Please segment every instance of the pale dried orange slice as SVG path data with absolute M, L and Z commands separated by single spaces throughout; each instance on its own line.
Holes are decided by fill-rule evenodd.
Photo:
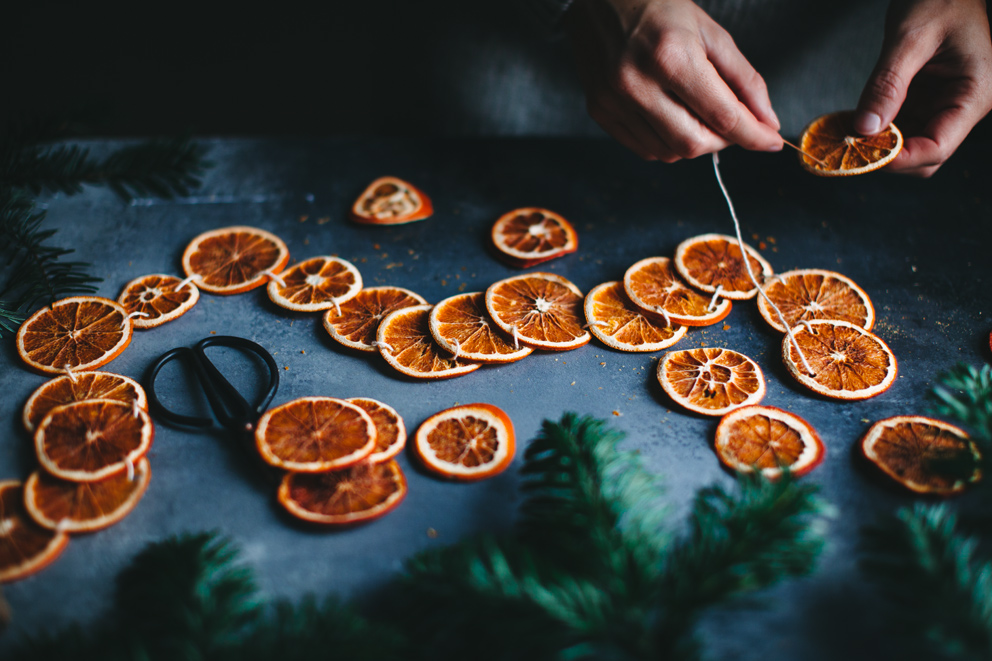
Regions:
M 124 308 L 113 300 L 92 296 L 76 296 L 60 300 L 32 315 L 19 328 L 16 338 L 17 349 L 22 360 L 31 367 L 42 372 L 54 374 L 70 371 L 82 371 L 95 369 L 112 361 L 129 345 L 132 336 L 133 324 Z
M 969 484 L 979 481 L 982 476 L 980 468 L 981 456 L 976 445 L 963 430 L 944 422 L 926 417 L 903 415 L 881 420 L 872 425 L 862 440 L 862 450 L 865 456 L 885 473 L 910 490 L 926 494 L 950 495 L 962 492 Z
M 121 401 L 129 405 L 136 403 L 140 408 L 148 410 L 146 393 L 140 384 L 127 376 L 106 372 L 93 371 L 58 377 L 48 381 L 34 391 L 27 401 L 23 411 L 24 426 L 29 432 L 33 432 L 37 426 L 51 410 L 58 406 L 75 402 L 93 399 L 109 399 Z
M 715 450 L 721 461 L 732 470 L 740 472 L 760 471 L 768 479 L 777 479 L 786 469 L 793 476 L 804 475 L 821 463 L 825 454 L 825 447 L 816 431 L 803 419 L 789 412 L 774 407 L 753 405 L 735 409 L 722 417 L 718 425 L 715 438 Z
M 363 409 L 372 419 L 376 429 L 376 444 L 373 452 L 365 460 L 370 463 L 380 463 L 396 456 L 405 446 L 407 436 L 405 427 L 402 417 L 389 405 L 371 398 L 348 398 L 347 401 Z
M 68 535 L 63 532 L 52 531 L 41 527 L 31 519 L 24 507 L 23 485 L 19 482 L 10 480 L 0 482 L 0 584 L 22 579 L 43 569 L 59 556 L 68 543 Z
M 622 283 L 614 281 L 601 284 L 591 290 L 586 296 L 584 306 L 585 315 L 590 332 L 598 339 L 609 347 L 623 351 L 638 352 L 651 352 L 667 348 L 678 342 L 687 332 L 687 326 L 669 325 L 649 318 L 629 300 L 625 292 Z
M 131 473 L 136 463 L 150 448 L 154 434 L 153 424 L 148 413 L 136 405 L 108 399 L 95 399 L 71 403 L 52 409 L 39 425 L 34 437 L 36 451 L 42 467 L 54 476 L 70 481 L 89 482 L 101 480 L 123 472 Z
M 312 258 L 295 265 L 272 279 L 267 288 L 268 295 L 273 302 L 280 306 L 291 310 L 309 312 L 338 308 L 341 304 L 355 297 L 362 288 L 362 278 L 356 267 L 346 260 L 330 256 Z
M 194 238 L 184 252 L 182 260 L 184 272 L 191 277 L 200 289 L 217 294 L 227 295 L 245 292 L 263 285 L 269 281 L 272 274 L 279 274 L 289 261 L 289 250 L 285 243 L 272 233 L 254 227 L 234 226 L 208 231 Z
M 736 300 L 750 299 L 757 295 L 758 290 L 750 279 L 738 241 L 735 237 L 717 234 L 706 234 L 687 239 L 677 246 L 674 261 L 675 268 L 689 285 L 705 292 Z M 752 271 L 759 285 L 774 273 L 770 265 L 752 246 L 744 244 Z
M 808 373 L 799 353 L 787 334 L 782 340 L 783 359 L 791 375 L 806 387 L 824 396 L 846 400 L 866 399 L 882 393 L 891 386 L 897 375 L 897 359 L 883 340 L 850 322 L 818 320 L 802 323 L 790 329 L 812 371 Z
M 522 345 L 540 349 L 569 350 L 585 345 L 590 341 L 592 335 L 584 329 L 583 294 L 575 285 L 565 278 L 552 273 L 535 272 L 516 276 L 499 281 L 491 285 L 486 291 L 486 308 L 496 325 L 512 337 L 515 346 Z
M 153 274 L 137 278 L 126 284 L 118 298 L 119 302 L 133 319 L 134 328 L 143 329 L 156 327 L 182 316 L 196 304 L 199 298 L 199 290 L 192 281 L 185 282 L 174 276 L 159 274 Z
M 814 120 L 804 129 L 799 142 L 800 151 L 799 158 L 804 168 L 818 176 L 850 176 L 872 171 L 885 166 L 895 158 L 903 146 L 903 136 L 893 123 L 875 135 L 861 136 L 854 130 L 853 123 L 854 111 L 841 111 L 822 116 Z
M 707 415 L 720 416 L 740 407 L 756 404 L 762 400 L 766 390 L 762 370 L 756 362 L 743 354 L 732 350 L 713 347 L 700 348 L 669 352 L 659 361 L 657 377 L 663 389 L 675 402 L 692 411 Z
M 376 447 L 376 427 L 371 417 L 361 408 L 344 400 L 327 397 L 302 397 L 268 410 L 259 419 L 255 434 L 256 445 L 262 457 L 267 463 L 286 470 L 311 473 L 342 469 L 355 464 L 368 457 Z
M 394 225 L 425 219 L 433 213 L 432 202 L 428 196 L 411 184 L 399 178 L 389 176 L 376 179 L 363 192 L 354 203 L 351 210 L 351 218 L 356 222 L 367 224 Z
M 781 311 L 789 328 L 800 322 L 820 319 L 846 321 L 868 330 L 873 327 L 875 319 L 874 308 L 867 294 L 856 283 L 841 274 L 821 269 L 799 269 L 775 275 L 764 284 L 763 291 L 768 298 Z M 780 332 L 787 332 L 774 308 L 762 297 L 757 298 L 759 311 L 767 323 Z
M 392 312 L 383 319 L 378 328 L 376 345 L 380 353 L 390 366 L 404 374 L 419 379 L 438 379 L 451 378 L 472 372 L 482 366 L 478 363 L 463 362 L 451 356 L 435 342 L 430 332 L 429 316 L 432 305 L 419 305 L 403 308 Z
M 341 470 L 319 473 L 287 473 L 280 484 L 277 496 L 278 500 L 292 515 L 309 522 L 332 525 L 344 525 L 365 522 L 381 517 L 396 508 L 407 494 L 407 482 L 396 460 L 388 460 L 380 463 L 363 462 Z
M 147 489 L 151 474 L 149 462 L 144 456 L 134 464 L 133 474 L 122 473 L 96 482 L 75 482 L 58 479 L 42 471 L 34 471 L 25 484 L 25 506 L 32 519 L 43 527 L 68 533 L 80 533 L 97 531 L 118 522 L 133 510 Z
M 501 256 L 512 265 L 527 268 L 548 260 L 577 251 L 578 245 L 578 237 L 572 225 L 561 215 L 546 209 L 531 207 L 514 209 L 500 217 L 494 224 L 491 231 L 491 237 L 493 244 Z
M 515 452 L 515 437 L 512 422 L 504 411 L 493 405 L 481 403 L 458 406 L 436 413 L 422 423 L 415 434 L 415 452 L 428 469 L 442 476 L 461 481 L 472 481 L 491 477 L 505 470 L 512 462 Z
M 328 309 L 323 318 L 323 326 L 332 338 L 347 347 L 368 352 L 375 352 L 376 335 L 381 320 L 390 313 L 396 310 L 417 305 L 424 305 L 428 303 L 422 296 L 403 288 L 390 286 L 363 288 L 355 297 L 340 305 L 340 311 L 336 308 Z
M 502 363 L 520 360 L 534 351 L 528 346 L 515 347 L 512 340 L 493 323 L 485 307 L 485 295 L 482 291 L 457 295 L 441 301 L 433 307 L 428 318 L 432 337 L 439 345 L 458 359 L 488 363 Z
M 650 257 L 637 262 L 625 271 L 623 285 L 624 291 L 634 305 L 648 315 L 672 325 L 693 326 L 705 326 L 714 324 L 725 318 L 731 312 L 732 302 L 727 298 L 706 297 L 685 285 L 675 272 L 668 257 Z

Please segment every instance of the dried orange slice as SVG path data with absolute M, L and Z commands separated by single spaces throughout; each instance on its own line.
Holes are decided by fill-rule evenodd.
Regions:
M 16 338 L 18 352 L 22 360 L 31 367 L 44 373 L 57 374 L 66 371 L 82 371 L 95 369 L 108 363 L 118 356 L 129 344 L 132 336 L 133 324 L 124 308 L 112 300 L 93 296 L 77 296 L 60 300 L 32 315 L 19 328 Z
M 841 274 L 830 271 L 817 269 L 801 269 L 777 274 L 764 284 L 763 290 L 766 296 L 778 307 L 790 328 L 800 322 L 820 319 L 846 321 L 868 330 L 872 328 L 875 318 L 874 308 L 867 294 L 854 282 Z M 763 297 L 758 297 L 758 309 L 767 323 L 780 332 L 787 332 L 774 309 Z
M 192 281 L 185 282 L 174 276 L 159 274 L 138 277 L 126 284 L 117 300 L 132 317 L 134 327 L 140 329 L 152 328 L 182 316 L 198 302 L 199 291 Z
M 71 403 L 52 409 L 39 425 L 35 433 L 35 448 L 42 467 L 54 476 L 70 481 L 89 482 L 101 480 L 123 472 L 132 473 L 136 462 L 148 451 L 154 436 L 153 425 L 148 413 L 136 405 L 108 399 L 95 399 Z
M 707 415 L 719 416 L 741 407 L 756 404 L 761 401 L 765 393 L 765 385 L 762 371 L 757 363 L 743 354 L 729 349 L 708 347 L 668 352 L 659 363 L 657 377 L 663 389 L 675 402 L 692 411 Z
M 485 307 L 485 295 L 482 291 L 457 295 L 441 301 L 433 307 L 428 318 L 432 337 L 439 345 L 458 359 L 488 363 L 512 362 L 524 358 L 533 351 L 529 346 L 514 347 L 512 339 L 494 325 Z
M 33 432 L 37 426 L 51 410 L 58 406 L 75 402 L 93 399 L 111 399 L 120 401 L 130 405 L 135 402 L 140 408 L 147 410 L 147 401 L 145 392 L 139 383 L 128 377 L 112 373 L 111 372 L 86 372 L 58 377 L 46 382 L 32 393 L 24 407 L 23 418 L 24 426 L 29 432 Z
M 798 352 L 787 334 L 783 339 L 783 359 L 790 373 L 802 384 L 815 392 L 828 397 L 846 400 L 866 399 L 880 394 L 890 387 L 897 375 L 897 359 L 883 340 L 850 322 L 818 320 L 798 324 L 791 331 L 813 373 L 809 374 Z
M 907 488 L 918 493 L 948 495 L 959 493 L 982 477 L 979 467 L 981 458 L 978 448 L 964 431 L 945 422 L 921 416 L 908 416 L 904 415 L 881 420 L 872 425 L 862 440 L 862 451 L 866 457 L 888 475 Z
M 552 273 L 535 272 L 516 276 L 499 281 L 491 285 L 486 291 L 486 308 L 496 325 L 513 338 L 514 346 L 523 345 L 541 349 L 568 350 L 582 346 L 590 342 L 591 336 L 584 328 L 583 294 L 575 285 L 565 278 Z
M 542 208 L 528 207 L 513 210 L 500 217 L 492 227 L 491 234 L 493 245 L 510 264 L 524 268 L 576 251 L 578 247 L 578 237 L 572 225 L 559 214 Z
M 667 348 L 678 342 L 687 333 L 687 326 L 669 325 L 650 319 L 630 301 L 625 292 L 622 283 L 614 281 L 601 284 L 591 290 L 585 298 L 584 309 L 588 328 L 595 337 L 611 348 L 633 352 L 650 352 Z
M 815 430 L 803 419 L 789 412 L 770 406 L 746 406 L 732 411 L 723 416 L 718 425 L 715 438 L 715 450 L 721 461 L 732 470 L 740 472 L 760 471 L 767 478 L 776 479 L 787 469 L 791 475 L 798 476 L 806 474 L 822 462 L 825 454 L 825 447 Z
M 310 312 L 334 308 L 357 295 L 362 288 L 362 278 L 356 267 L 348 261 L 335 257 L 328 256 L 311 258 L 292 267 L 271 280 L 267 289 L 270 299 L 279 306 L 292 310 Z
M 405 446 L 407 434 L 403 420 L 391 406 L 371 398 L 351 398 L 346 400 L 364 410 L 372 418 L 376 431 L 376 442 L 374 450 L 365 460 L 370 463 L 380 463 L 396 456 Z
M 432 305 L 419 305 L 404 308 L 394 311 L 384 318 L 378 328 L 376 345 L 381 355 L 395 369 L 406 375 L 420 379 L 439 379 L 455 377 L 472 372 L 480 367 L 479 363 L 464 362 L 448 356 L 446 351 L 436 344 L 430 332 L 429 316 Z
M 481 403 L 458 406 L 436 413 L 422 423 L 415 435 L 415 452 L 427 468 L 442 476 L 461 481 L 472 481 L 491 477 L 505 470 L 512 462 L 515 452 L 515 437 L 512 422 L 505 412 L 493 405 Z
M 279 274 L 289 261 L 289 251 L 285 243 L 272 233 L 253 227 L 235 226 L 205 232 L 193 239 L 184 252 L 182 260 L 184 272 L 191 277 L 200 289 L 217 294 L 227 295 L 245 292 L 263 285 L 270 280 L 270 274 Z
M 68 537 L 65 533 L 45 529 L 34 522 L 27 513 L 24 507 L 23 487 L 19 481 L 1 481 L 0 486 L 0 584 L 24 578 L 46 567 L 60 555 L 68 543 Z
M 735 237 L 717 234 L 706 234 L 687 239 L 677 246 L 674 261 L 675 268 L 688 284 L 702 291 L 732 299 L 743 300 L 755 297 L 758 291 L 749 277 L 738 241 Z M 752 247 L 744 244 L 752 271 L 758 283 L 762 284 L 773 272 L 769 263 Z
M 313 473 L 346 468 L 368 457 L 376 447 L 376 427 L 371 417 L 361 408 L 344 400 L 327 397 L 302 397 L 268 410 L 259 419 L 255 434 L 256 445 L 264 460 L 273 466 L 292 471 Z
M 376 179 L 365 189 L 352 206 L 351 213 L 352 220 L 365 224 L 378 224 L 389 225 L 406 223 L 427 218 L 433 213 L 432 203 L 429 197 L 411 184 L 399 178 L 387 176 Z
M 393 311 L 407 307 L 427 304 L 426 299 L 411 291 L 400 287 L 384 286 L 363 289 L 353 298 L 340 305 L 340 310 L 335 308 L 327 311 L 323 318 L 323 326 L 330 336 L 344 346 L 362 351 L 376 352 L 375 344 L 377 331 L 382 319 Z
M 693 326 L 703 326 L 715 324 L 725 318 L 731 312 L 732 302 L 727 298 L 705 297 L 684 284 L 674 271 L 670 259 L 666 257 L 650 257 L 637 262 L 626 270 L 623 283 L 624 291 L 634 305 L 648 315 L 672 325 Z
M 895 158 L 903 146 L 903 136 L 893 123 L 875 135 L 861 136 L 854 130 L 853 123 L 854 111 L 841 111 L 822 116 L 812 121 L 803 131 L 799 144 L 801 151 L 799 158 L 804 168 L 818 176 L 850 176 L 872 171 L 884 166 Z
M 91 532 L 105 528 L 119 521 L 132 511 L 147 489 L 151 474 L 149 462 L 144 456 L 134 464 L 133 476 L 123 473 L 95 482 L 75 482 L 58 479 L 42 471 L 34 471 L 25 484 L 25 506 L 32 519 L 45 528 L 70 533 Z
M 331 525 L 344 525 L 365 522 L 381 517 L 396 508 L 407 494 L 407 482 L 396 460 L 388 460 L 380 463 L 363 462 L 344 469 L 320 473 L 306 473 L 290 472 L 284 476 L 277 492 L 277 499 L 291 514 L 306 521 Z

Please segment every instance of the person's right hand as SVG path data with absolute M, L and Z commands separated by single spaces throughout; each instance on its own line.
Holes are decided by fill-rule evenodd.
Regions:
M 771 105 L 764 80 L 737 49 L 730 35 L 690 0 L 575 0 L 566 18 L 587 100 L 588 112 L 610 135 L 645 159 L 672 162 L 719 151 L 733 143 L 752 150 L 777 151 L 783 147 L 779 123 Z

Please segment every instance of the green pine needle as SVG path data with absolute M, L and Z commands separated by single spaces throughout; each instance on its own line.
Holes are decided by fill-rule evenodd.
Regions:
M 992 448 L 992 366 L 984 365 L 980 369 L 969 365 L 959 364 L 937 379 L 939 384 L 932 391 L 937 403 L 936 409 L 939 414 L 952 418 L 973 430 L 977 439 L 983 442 L 981 449 Z

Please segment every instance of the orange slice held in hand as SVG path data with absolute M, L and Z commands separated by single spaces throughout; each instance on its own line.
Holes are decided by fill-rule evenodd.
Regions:
M 278 305 L 287 309 L 306 312 L 326 310 L 332 308 L 338 309 L 341 304 L 356 296 L 362 288 L 362 278 L 356 267 L 348 261 L 335 257 L 315 257 L 302 262 L 273 278 L 269 284 L 267 290 L 270 299 Z
M 677 246 L 674 261 L 675 268 L 688 284 L 702 291 L 734 300 L 750 299 L 757 295 L 758 290 L 750 279 L 738 241 L 735 237 L 717 234 L 706 234 L 687 239 Z M 751 269 L 759 285 L 774 272 L 769 263 L 753 248 L 744 243 Z
M 623 281 L 624 291 L 637 308 L 656 319 L 660 319 L 666 323 L 687 326 L 703 326 L 715 324 L 725 318 L 731 312 L 732 302 L 727 298 L 705 297 L 684 284 L 675 272 L 668 257 L 651 257 L 638 261 L 626 270 Z
M 740 407 L 756 404 L 763 398 L 766 390 L 762 371 L 756 362 L 736 351 L 713 347 L 668 352 L 659 363 L 657 376 L 662 388 L 675 402 L 692 411 L 706 415 L 720 416 Z
M 388 460 L 380 463 L 363 462 L 341 470 L 319 473 L 287 473 L 280 484 L 276 498 L 292 515 L 310 522 L 332 525 L 345 525 L 365 522 L 383 516 L 397 507 L 407 494 L 407 482 L 396 460 Z
M 511 420 L 500 408 L 483 402 L 453 407 L 435 414 L 422 423 L 415 434 L 415 452 L 428 469 L 442 476 L 461 481 L 472 481 L 491 477 L 505 470 L 512 462 L 515 452 L 515 436 Z
M 183 269 L 199 288 L 212 293 L 226 295 L 242 293 L 266 284 L 272 274 L 279 274 L 289 261 L 289 251 L 285 243 L 272 233 L 253 227 L 235 226 L 205 232 L 193 239 L 183 254 Z
M 407 223 L 428 218 L 433 212 L 433 206 L 429 197 L 411 184 L 399 178 L 387 176 L 374 180 L 358 198 L 351 209 L 351 218 L 356 222 L 367 224 L 390 225 Z
M 774 407 L 764 406 L 746 406 L 732 411 L 723 416 L 718 425 L 715 438 L 715 450 L 720 460 L 732 470 L 740 472 L 760 471 L 768 479 L 777 479 L 787 469 L 792 476 L 804 475 L 821 463 L 825 454 L 825 447 L 815 430 L 805 421 L 792 413 Z
M 850 322 L 868 331 L 874 326 L 875 316 L 874 308 L 867 294 L 850 279 L 838 273 L 817 269 L 803 269 L 776 274 L 763 287 L 764 293 L 781 312 L 790 328 L 800 322 L 820 319 Z M 758 309 L 766 322 L 780 332 L 787 332 L 778 316 L 764 297 L 758 297 Z
M 513 338 L 514 346 L 524 345 L 539 349 L 568 350 L 586 345 L 592 336 L 584 328 L 583 294 L 575 285 L 565 278 L 552 273 L 535 272 L 516 276 L 499 281 L 491 285 L 486 291 L 486 308 L 496 325 Z
M 511 339 L 493 323 L 485 307 L 485 295 L 482 291 L 457 295 L 444 300 L 435 305 L 429 314 L 429 324 L 432 337 L 439 345 L 458 359 L 487 363 L 502 363 L 520 360 L 534 351 L 527 346 L 515 347 Z
M 45 529 L 33 521 L 24 508 L 23 487 L 19 481 L 1 481 L 0 486 L 0 584 L 21 579 L 37 572 L 46 567 L 60 555 L 68 543 L 68 537 L 65 533 Z
M 812 121 L 803 131 L 799 144 L 801 151 L 799 158 L 804 168 L 818 176 L 850 176 L 872 171 L 885 166 L 897 156 L 903 145 L 903 136 L 893 123 L 875 135 L 861 136 L 853 128 L 854 111 L 841 111 L 822 116 Z
M 340 305 L 340 310 L 333 308 L 328 310 L 323 317 L 323 326 L 330 336 L 344 346 L 362 351 L 373 352 L 378 351 L 374 344 L 380 322 L 390 313 L 396 310 L 408 307 L 427 304 L 426 299 L 411 291 L 400 287 L 384 286 L 363 289 L 353 298 Z
M 190 281 L 185 283 L 174 275 L 153 274 L 137 278 L 126 284 L 117 300 L 132 317 L 134 328 L 145 329 L 156 327 L 183 315 L 195 305 L 199 298 L 199 289 Z
M 141 385 L 129 377 L 107 372 L 83 372 L 72 376 L 61 376 L 46 382 L 32 393 L 25 405 L 23 412 L 24 426 L 29 432 L 33 432 L 46 415 L 55 407 L 79 401 L 94 399 L 114 399 L 130 405 L 134 403 L 141 408 L 147 410 L 147 401 L 145 392 Z
M 609 347 L 623 351 L 636 352 L 651 352 L 667 348 L 678 342 L 687 332 L 687 326 L 669 325 L 650 319 L 628 299 L 621 282 L 606 282 L 592 289 L 585 298 L 584 309 L 587 325 L 594 336 Z
M 464 362 L 448 356 L 446 351 L 435 342 L 431 334 L 429 317 L 432 305 L 420 305 L 403 308 L 395 311 L 384 318 L 378 328 L 376 345 L 380 353 L 390 366 L 405 375 L 420 379 L 436 379 L 451 378 L 472 372 L 481 367 L 479 363 Z
M 527 268 L 548 260 L 577 251 L 578 245 L 578 237 L 572 225 L 559 214 L 542 208 L 528 207 L 513 210 L 500 217 L 492 227 L 491 236 L 493 244 L 503 258 L 512 265 Z
M 370 463 L 380 463 L 396 456 L 405 446 L 407 435 L 403 420 L 391 406 L 371 398 L 351 398 L 346 400 L 364 410 L 372 418 L 376 431 L 376 441 L 374 451 L 365 460 Z

